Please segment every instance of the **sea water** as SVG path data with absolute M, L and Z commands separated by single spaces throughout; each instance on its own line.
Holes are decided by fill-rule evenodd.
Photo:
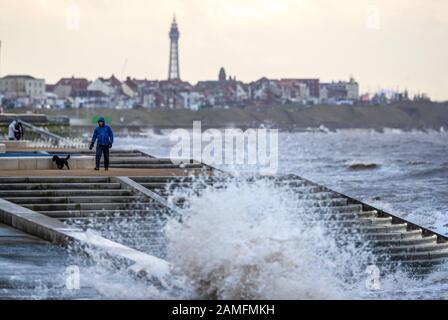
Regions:
M 162 256 L 175 266 L 177 272 L 187 277 L 191 282 L 185 289 L 184 298 L 227 299 L 368 299 L 445 299 L 448 291 L 448 273 L 446 265 L 422 278 L 397 269 L 381 276 L 379 287 L 374 290 L 367 285 L 366 267 L 375 259 L 366 247 L 354 245 L 357 241 L 356 235 L 347 234 L 342 245 L 340 232 L 330 227 L 325 219 L 309 219 L 309 208 L 296 201 L 288 187 L 280 187 L 265 179 L 260 179 L 250 184 L 237 179 L 227 183 L 224 189 L 206 188 L 200 196 L 180 190 L 176 196 L 189 196 L 188 206 L 182 210 L 183 220 L 169 219 L 163 224 L 163 250 L 147 253 Z M 443 132 L 407 132 L 396 130 L 371 131 L 367 130 L 343 130 L 334 132 L 279 133 L 279 174 L 294 173 L 444 234 L 448 233 L 448 216 L 446 211 L 448 200 L 448 156 L 447 134 Z M 153 155 L 167 157 L 174 142 L 170 141 L 169 132 L 138 137 L 118 138 L 114 147 L 145 150 Z M 100 277 L 94 280 L 107 289 L 103 292 L 113 298 L 170 298 L 170 293 L 145 289 L 131 281 L 112 285 Z M 257 172 L 256 167 L 244 166 L 221 166 L 235 173 L 249 175 Z

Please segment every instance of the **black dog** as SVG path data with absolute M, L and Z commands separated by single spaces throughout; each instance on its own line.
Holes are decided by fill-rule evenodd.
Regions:
M 58 168 L 58 169 L 62 170 L 65 165 L 69 171 L 70 169 L 70 168 L 68 164 L 68 161 L 70 157 L 70 153 L 65 159 L 63 157 L 62 159 L 56 155 L 53 156 L 52 160 L 54 163 L 55 161 Z

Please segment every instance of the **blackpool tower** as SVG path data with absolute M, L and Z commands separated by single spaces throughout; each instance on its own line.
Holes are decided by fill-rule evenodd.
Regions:
M 171 80 L 180 80 L 179 61 L 178 42 L 180 34 L 177 25 L 176 18 L 174 17 L 172 22 L 171 27 L 169 34 L 170 40 L 170 47 L 169 68 L 168 79 Z

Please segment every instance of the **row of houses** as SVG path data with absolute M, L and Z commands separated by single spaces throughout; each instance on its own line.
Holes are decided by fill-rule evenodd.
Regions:
M 250 83 L 244 83 L 233 77 L 227 77 L 224 68 L 220 68 L 217 80 L 199 81 L 196 85 L 180 80 L 155 80 L 128 78 L 122 81 L 113 75 L 108 78 L 98 78 L 93 81 L 78 77 L 62 78 L 56 84 L 45 85 L 45 79 L 37 79 L 30 76 L 13 75 L 0 78 L 0 96 L 3 105 L 7 104 L 14 106 L 39 105 L 53 107 L 67 107 L 82 108 L 97 107 L 130 108 L 136 107 L 153 108 L 180 108 L 196 110 L 206 107 L 241 107 L 252 104 L 261 105 L 292 103 L 306 104 L 329 103 L 344 103 L 353 104 L 359 100 L 359 85 L 353 78 L 348 81 L 321 83 L 319 79 L 273 79 L 263 78 Z

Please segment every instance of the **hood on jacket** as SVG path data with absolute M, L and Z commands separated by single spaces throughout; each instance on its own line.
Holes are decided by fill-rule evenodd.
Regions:
M 106 124 L 105 119 L 104 117 L 100 117 L 97 122 L 104 122 L 102 123 Z

